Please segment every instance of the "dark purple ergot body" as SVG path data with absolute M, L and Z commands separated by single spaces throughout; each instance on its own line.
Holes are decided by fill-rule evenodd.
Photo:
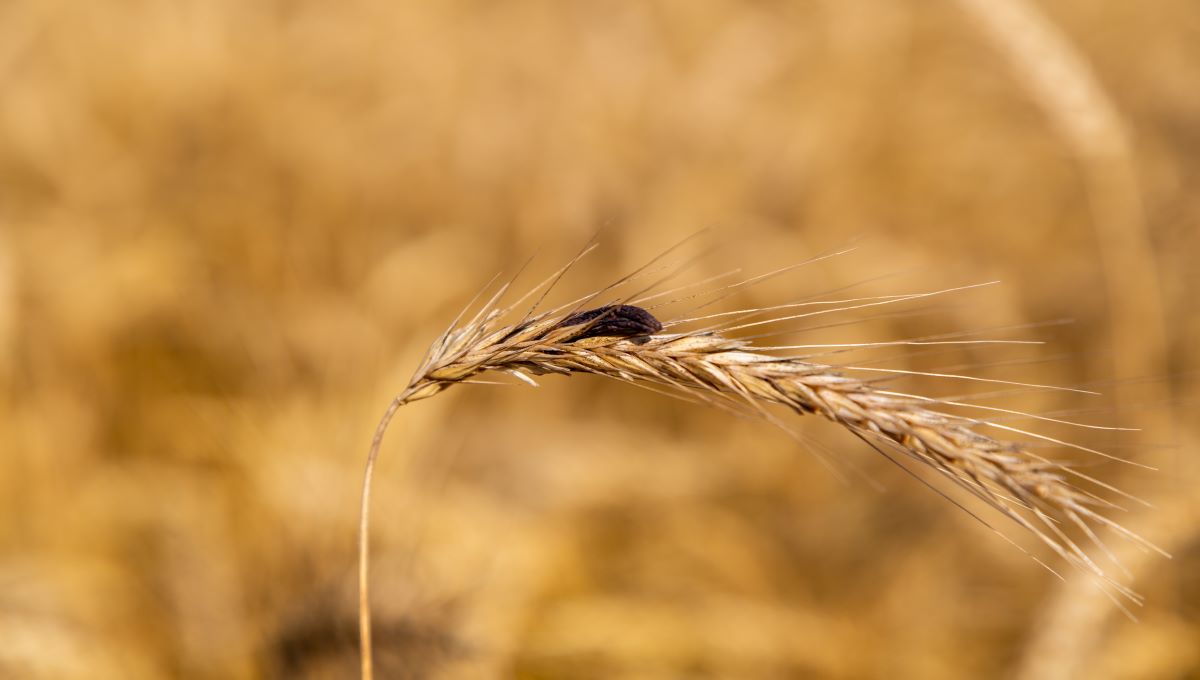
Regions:
M 607 305 L 594 309 L 575 313 L 564 319 L 559 325 L 561 327 L 590 324 L 587 328 L 572 340 L 604 336 L 633 337 L 650 335 L 662 330 L 663 326 L 655 317 L 642 308 L 631 305 Z

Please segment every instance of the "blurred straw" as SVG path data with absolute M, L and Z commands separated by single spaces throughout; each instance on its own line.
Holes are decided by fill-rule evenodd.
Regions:
M 1143 204 L 1130 137 L 1117 107 L 1097 79 L 1086 58 L 1035 4 L 1022 0 L 959 0 L 959 4 L 975 21 L 987 40 L 1008 59 L 1016 78 L 1045 113 L 1078 162 L 1087 195 L 1111 313 L 1109 320 L 1115 373 L 1120 377 L 1165 375 L 1166 339 L 1165 319 L 1155 259 L 1143 215 Z M 1099 642 L 1104 623 L 1115 611 L 1090 580 L 1076 576 L 1067 580 L 1050 603 L 1027 646 L 1017 677 L 1044 679 L 1076 677 Z M 1150 561 L 1142 554 L 1127 550 L 1120 556 L 1136 577 Z M 1153 402 L 1167 403 L 1170 399 L 1165 383 L 1151 386 Z M 1166 409 L 1151 427 L 1156 431 L 1172 431 L 1169 413 Z M 1158 524 L 1170 521 L 1164 510 L 1158 518 L 1146 518 Z
M 1143 215 L 1143 205 L 1131 143 L 1120 113 L 1097 79 L 1087 61 L 1064 34 L 1032 4 L 1024 0 L 958 0 L 998 51 L 1004 53 L 1021 85 L 1028 90 L 1029 96 L 1042 108 L 1079 162 L 1090 206 L 1112 314 L 1110 324 L 1118 376 L 1161 375 L 1166 344 L 1163 309 L 1155 259 Z

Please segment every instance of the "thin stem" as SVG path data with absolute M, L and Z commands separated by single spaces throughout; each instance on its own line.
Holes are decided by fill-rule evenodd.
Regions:
M 361 497 L 358 542 L 359 592 L 359 624 L 361 667 L 361 680 L 373 680 L 373 662 L 369 592 L 369 506 L 374 467 L 386 429 L 399 407 L 406 403 L 411 394 L 411 390 L 406 390 L 392 400 L 377 426 L 369 452 L 365 468 Z

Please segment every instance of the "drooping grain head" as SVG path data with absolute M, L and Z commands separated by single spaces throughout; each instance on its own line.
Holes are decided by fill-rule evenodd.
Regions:
M 1081 446 L 956 412 L 961 407 L 1000 411 L 993 407 L 883 390 L 873 381 L 854 375 L 854 368 L 834 367 L 797 356 L 783 356 L 728 333 L 797 316 L 793 314 L 744 323 L 768 310 L 742 310 L 734 320 L 692 331 L 668 332 L 691 320 L 659 321 L 650 311 L 622 300 L 588 309 L 582 307 L 600 294 L 538 314 L 528 313 L 509 325 L 501 323 L 515 305 L 501 310 L 494 305 L 505 287 L 472 319 L 448 330 L 433 343 L 400 401 L 423 399 L 486 372 L 507 373 L 533 384 L 535 375 L 596 374 L 783 425 L 767 408 L 782 406 L 798 415 L 819 414 L 893 460 L 915 461 L 1010 519 L 1069 563 L 1093 575 L 1103 587 L 1137 603 L 1140 596 L 1108 575 L 1071 534 L 1084 537 L 1103 553 L 1111 555 L 1094 531 L 1103 526 L 1132 541 L 1154 547 L 1102 514 L 1116 506 L 1100 494 L 1121 492 L 1067 465 L 1036 453 L 1029 445 L 994 436 L 992 432 L 1013 432 L 1040 441 L 1106 455 Z M 885 296 L 880 305 L 930 295 L 924 293 L 910 296 Z M 725 316 L 719 313 L 696 319 Z

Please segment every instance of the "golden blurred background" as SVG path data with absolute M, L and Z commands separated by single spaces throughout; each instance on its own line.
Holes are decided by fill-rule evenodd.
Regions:
M 797 424 L 827 454 L 850 461 L 881 486 L 838 478 L 778 429 L 587 377 L 544 379 L 540 388 L 464 386 L 402 410 L 387 439 L 375 490 L 373 579 L 380 676 L 391 678 L 1200 678 L 1200 546 L 1197 406 L 1200 332 L 1194 259 L 1200 254 L 1200 9 L 1194 1 L 948 0 L 941 2 L 469 2 L 138 0 L 102 3 L 30 0 L 0 4 L 0 640 L 0 678 L 343 678 L 357 673 L 354 540 L 361 468 L 374 423 L 433 338 L 482 284 L 538 252 L 528 283 L 558 267 L 599 229 L 602 247 L 563 283 L 564 297 L 596 289 L 702 227 L 714 227 L 691 281 L 739 267 L 752 276 L 854 242 L 858 249 L 742 292 L 721 308 L 777 304 L 858 283 L 873 294 L 933 290 L 997 279 L 1003 284 L 816 334 L 824 342 L 865 342 L 1074 319 L 1005 335 L 1049 340 L 1044 348 L 892 357 L 892 367 L 970 367 L 981 376 L 1101 388 L 1105 398 L 1029 394 L 1024 406 L 1146 428 L 1108 443 L 1159 473 L 1094 460 L 1089 472 L 1148 498 L 1154 509 L 1133 509 L 1121 519 L 1174 554 L 1170 561 L 1113 540 L 1147 602 L 1135 624 L 1060 562 L 1061 581 L 848 435 L 820 422 Z

